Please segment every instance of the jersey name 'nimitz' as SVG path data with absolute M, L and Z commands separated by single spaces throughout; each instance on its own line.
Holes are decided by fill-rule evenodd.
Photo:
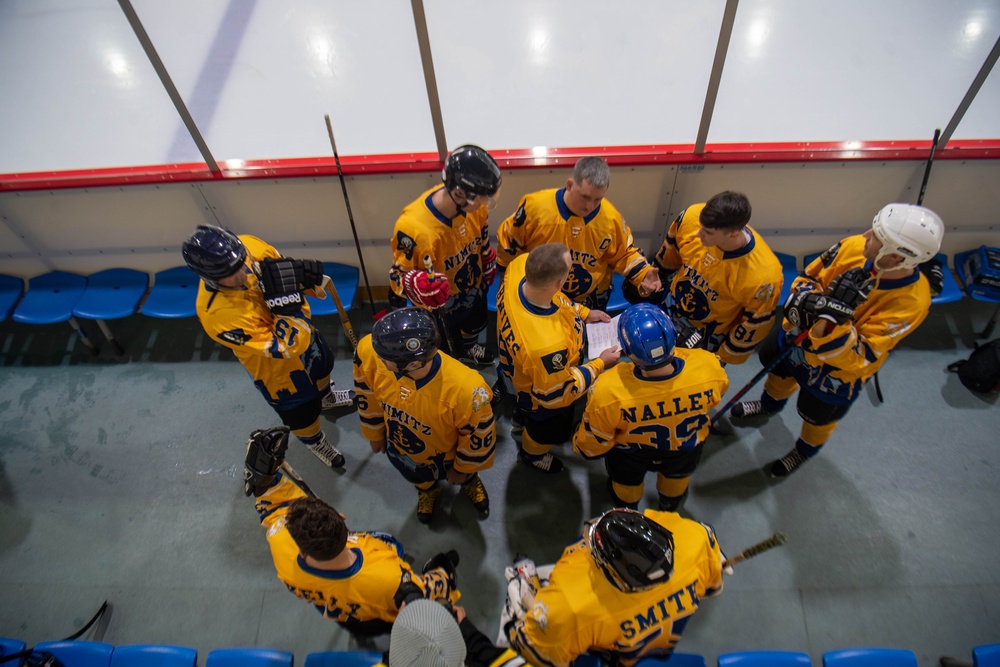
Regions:
M 532 664 L 541 667 L 568 667 L 576 657 L 587 651 L 600 655 L 607 664 L 630 667 L 645 657 L 669 658 L 690 617 L 697 611 L 701 599 L 722 591 L 721 551 L 713 530 L 708 526 L 673 513 L 645 510 L 644 514 L 672 532 L 675 543 L 673 573 L 666 582 L 641 592 L 623 592 L 610 583 L 595 561 L 584 539 L 568 547 L 553 569 L 549 585 L 540 590 L 527 617 L 509 626 L 508 635 L 512 647 Z
M 387 440 L 388 454 L 407 467 L 432 466 L 441 471 L 451 464 L 459 473 L 473 473 L 492 467 L 495 443 L 495 422 L 490 402 L 492 395 L 482 376 L 444 353 L 437 352 L 428 375 L 417 381 L 403 375 L 390 372 L 376 354 L 372 344 L 372 338 L 369 334 L 359 342 L 355 357 L 354 371 L 357 402 L 363 436 L 370 441 Z
M 703 443 L 708 434 L 710 422 L 707 412 L 719 403 L 728 386 L 728 378 L 716 355 L 704 350 L 676 348 L 674 352 L 675 372 L 668 376 L 653 378 L 643 377 L 633 363 L 622 363 L 600 376 L 591 389 L 582 424 L 574 436 L 574 450 L 588 458 L 602 456 L 612 449 L 647 454 L 689 451 Z
M 575 302 L 584 303 L 592 296 L 610 290 L 612 274 L 617 271 L 637 286 L 651 268 L 643 255 L 634 245 L 632 232 L 616 208 L 607 200 L 602 201 L 598 208 L 583 218 L 572 213 L 563 201 L 564 189 L 551 189 L 525 195 L 515 213 L 501 223 L 497 230 L 499 267 L 505 267 L 516 257 L 546 243 L 561 242 L 569 248 L 573 266 L 562 291 Z
M 782 286 L 783 276 L 780 263 L 763 239 L 749 225 L 745 228 L 750 235 L 745 246 L 735 251 L 723 251 L 717 247 L 706 247 L 698 237 L 700 214 L 706 204 L 697 204 L 689 207 L 675 219 L 657 255 L 657 262 L 666 267 L 680 267 L 674 275 L 670 289 L 673 299 L 672 314 L 685 319 L 707 338 L 719 341 L 707 347 L 727 363 L 742 363 L 748 358 L 752 350 L 764 340 L 772 325 Z
M 425 192 L 417 199 L 405 207 L 396 222 L 390 243 L 393 254 L 393 264 L 390 270 L 390 284 L 396 294 L 404 298 L 403 277 L 410 270 L 426 270 L 425 257 L 429 255 L 434 271 L 447 277 L 456 306 L 472 299 L 473 291 L 483 290 L 482 277 L 481 252 L 489 246 L 488 210 L 484 207 L 469 213 L 459 212 L 453 220 L 446 217 L 432 204 L 432 195 L 444 186 L 438 186 Z
M 590 311 L 559 292 L 555 295 L 552 306 L 542 309 L 528 302 L 523 293 L 527 255 L 521 255 L 509 265 L 498 293 L 497 315 L 500 370 L 510 379 L 515 389 L 519 408 L 542 416 L 546 410 L 557 410 L 571 405 L 586 392 L 604 368 L 604 362 L 598 358 L 583 365 L 584 326 L 583 319 Z

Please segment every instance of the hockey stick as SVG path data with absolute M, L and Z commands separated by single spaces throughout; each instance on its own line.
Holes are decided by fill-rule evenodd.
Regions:
M 794 348 L 802 343 L 808 335 L 808 329 L 799 332 L 792 340 L 789 346 L 783 351 L 767 366 L 763 368 L 722 407 L 711 419 L 710 425 L 713 425 L 741 398 L 755 385 L 765 376 L 775 368 L 791 354 Z
M 341 184 L 347 212 L 357 251 L 361 270 L 364 280 L 369 300 L 369 304 L 374 315 L 375 310 L 374 301 L 362 253 L 359 239 L 355 223 L 339 156 L 335 142 L 330 118 L 328 114 L 324 114 L 325 121 L 331 146 L 335 160 L 338 176 Z
M 440 308 L 430 309 L 441 333 L 441 336 L 447 347 L 449 355 L 457 359 L 458 350 L 455 346 L 449 329 L 445 326 L 445 322 L 442 314 L 439 309 L 444 307 L 443 304 Z M 424 267 L 430 279 L 435 277 L 434 267 L 430 254 L 425 254 L 423 258 Z
M 328 290 L 332 295 L 338 314 L 343 325 L 347 336 L 352 346 L 352 348 L 356 350 L 358 344 L 358 340 L 351 324 L 348 314 L 345 309 L 335 285 L 331 278 L 322 289 Z
M 729 567 L 736 564 L 758 555 L 764 552 L 782 545 L 786 543 L 787 537 L 785 533 L 778 531 L 768 538 L 744 550 L 732 557 L 724 560 L 722 564 L 723 568 Z

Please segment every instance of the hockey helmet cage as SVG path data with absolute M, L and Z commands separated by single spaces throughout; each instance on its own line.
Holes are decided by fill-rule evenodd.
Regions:
M 875 260 L 875 268 L 879 269 L 879 260 L 890 254 L 897 254 L 903 257 L 903 261 L 895 267 L 899 269 L 912 268 L 933 258 L 939 251 L 944 231 L 943 221 L 936 213 L 925 207 L 910 204 L 894 203 L 883 207 L 873 219 L 872 228 L 874 234 L 883 246 Z
M 633 510 L 618 508 L 606 512 L 590 526 L 588 540 L 591 554 L 609 582 L 622 592 L 638 592 L 666 582 L 673 573 L 674 543 L 672 532 L 643 514 Z
M 182 254 L 188 267 L 201 278 L 212 282 L 223 279 L 237 272 L 245 263 L 247 256 L 246 247 L 234 233 L 220 227 L 207 225 L 199 225 L 195 232 L 182 245 Z
M 638 368 L 653 370 L 664 366 L 672 361 L 676 335 L 674 327 L 668 315 L 655 304 L 641 303 L 629 307 L 620 317 L 618 325 L 618 337 L 624 352 Z
M 377 355 L 383 359 L 404 367 L 415 361 L 426 361 L 436 354 L 441 342 L 441 335 L 435 322 L 428 310 L 418 307 L 406 307 L 388 313 L 376 322 L 372 331 L 372 344 Z
M 494 159 L 486 150 L 474 145 L 464 145 L 453 150 L 446 160 L 442 174 L 442 178 L 449 193 L 453 188 L 460 187 L 469 197 L 482 196 L 496 198 L 500 188 L 502 179 L 500 168 Z

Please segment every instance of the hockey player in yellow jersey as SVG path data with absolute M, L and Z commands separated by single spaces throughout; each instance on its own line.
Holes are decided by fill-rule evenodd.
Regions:
M 575 402 L 584 396 L 599 374 L 617 363 L 619 355 L 617 345 L 602 351 L 599 357 L 583 363 L 584 322 L 611 321 L 606 313 L 574 303 L 560 291 L 571 268 L 570 251 L 561 243 L 548 243 L 540 246 L 517 258 L 509 265 L 498 293 L 497 321 L 498 325 L 499 369 L 513 388 L 517 411 L 524 423 L 518 454 L 519 461 L 546 473 L 557 473 L 563 469 L 562 461 L 549 452 L 552 446 L 570 440 L 573 431 Z
M 287 426 L 255 431 L 250 437 L 245 463 L 244 488 L 247 495 L 254 495 L 262 526 L 265 530 L 278 578 L 290 591 L 312 605 L 325 617 L 335 621 L 354 634 L 369 636 L 388 632 L 403 602 L 414 597 L 424 597 L 454 604 L 459 599 L 455 571 L 458 560 L 457 553 L 440 554 L 429 560 L 422 574 L 416 574 L 405 560 L 402 545 L 389 534 L 378 532 L 353 532 L 348 530 L 344 517 L 328 504 L 317 498 L 284 461 L 288 435 Z
M 742 364 L 771 329 L 782 286 L 783 278 L 780 262 L 760 235 L 749 226 L 751 207 L 745 195 L 727 191 L 714 196 L 705 203 L 690 206 L 673 221 L 654 261 L 663 277 L 672 273 L 664 304 L 674 323 L 679 347 L 700 347 L 716 353 L 726 363 Z
M 865 383 L 878 371 L 893 348 L 921 324 L 928 314 L 931 296 L 928 281 L 916 267 L 937 254 L 945 227 L 936 213 L 924 207 L 906 204 L 889 204 L 876 214 L 870 230 L 839 242 L 810 264 L 795 282 L 785 307 L 785 321 L 777 336 L 769 338 L 758 354 L 765 368 L 783 353 L 788 354 L 767 376 L 760 400 L 735 403 L 731 414 L 735 418 L 763 417 L 779 412 L 798 389 L 797 409 L 804 422 L 794 449 L 770 466 L 771 477 L 784 478 L 820 451 L 860 393 Z M 801 344 L 788 351 L 793 335 L 800 330 L 808 332 Z
M 661 288 L 657 272 L 634 245 L 632 232 L 616 208 L 604 198 L 610 183 L 610 168 L 600 157 L 585 157 L 578 161 L 564 188 L 545 190 L 525 195 L 514 214 L 502 222 L 498 228 L 498 262 L 502 270 L 516 257 L 546 243 L 561 242 L 569 248 L 573 264 L 562 290 L 571 299 L 590 308 L 605 310 L 610 297 L 613 273 L 620 273 L 639 293 L 650 294 Z
M 396 222 L 390 242 L 393 254 L 393 263 L 390 270 L 390 305 L 395 308 L 406 306 L 407 298 L 415 305 L 439 311 L 442 315 L 446 348 L 451 355 L 464 363 L 481 366 L 493 364 L 494 355 L 477 341 L 487 324 L 487 292 L 496 276 L 496 252 L 489 244 L 488 212 L 497 204 L 501 182 L 501 172 L 495 160 L 479 146 L 465 145 L 457 148 L 448 156 L 442 173 L 444 184 L 428 190 L 404 208 Z
M 605 665 L 630 667 L 646 657 L 668 659 L 686 626 L 704 598 L 719 594 L 723 587 L 722 552 L 711 527 L 672 513 L 648 510 L 641 514 L 629 509 L 613 509 L 591 522 L 582 540 L 566 548 L 551 573 L 548 587 L 541 588 L 521 618 L 507 623 L 505 629 L 511 647 L 535 667 L 567 667 L 585 651 L 599 656 Z
M 670 318 L 657 306 L 643 303 L 630 306 L 620 317 L 618 324 L 619 339 L 623 351 L 634 363 L 621 364 L 600 376 L 591 388 L 583 418 L 574 436 L 574 450 L 588 458 L 603 457 L 609 475 L 608 490 L 616 506 L 636 509 L 643 494 L 643 480 L 648 471 L 656 472 L 660 510 L 676 511 L 687 495 L 688 480 L 700 461 L 703 444 L 710 427 L 709 410 L 718 404 L 728 385 L 728 379 L 717 356 L 704 350 L 674 348 L 675 334 Z
M 282 257 L 275 248 L 252 236 L 237 236 L 224 228 L 202 225 L 184 243 L 182 253 L 188 266 L 201 278 L 196 304 L 198 317 L 207 334 L 214 340 L 231 349 L 253 379 L 256 387 L 285 424 L 304 445 L 325 464 L 334 468 L 345 468 L 345 458 L 327 439 L 320 426 L 320 410 L 352 405 L 351 391 L 335 389 L 330 377 L 334 362 L 332 351 L 311 321 L 309 306 L 303 295 L 325 296 L 324 287 L 330 279 L 323 275 L 322 263 L 316 260 L 298 260 Z
M 479 373 L 464 366 L 439 350 L 441 336 L 433 319 L 426 309 L 409 307 L 391 312 L 377 321 L 371 334 L 359 342 L 354 361 L 355 386 L 362 433 L 376 453 L 385 452 L 392 464 L 406 480 L 414 484 L 418 493 L 417 517 L 423 524 L 431 521 L 436 501 L 442 490 L 440 479 L 460 486 L 484 519 L 489 513 L 489 497 L 478 473 L 493 466 L 495 441 L 495 422 L 490 402 L 492 394 Z

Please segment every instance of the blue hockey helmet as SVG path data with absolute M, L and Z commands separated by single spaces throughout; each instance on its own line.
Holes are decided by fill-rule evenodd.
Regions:
M 673 572 L 674 550 L 674 540 L 671 531 L 645 515 L 634 510 L 618 508 L 604 513 L 601 517 L 592 523 L 587 536 L 591 555 L 610 583 L 623 592 L 638 592 L 666 582 Z
M 199 225 L 195 232 L 182 245 L 182 254 L 187 265 L 200 277 L 208 281 L 217 281 L 232 275 L 244 265 L 247 257 L 246 247 L 234 233 L 220 227 L 207 225 Z
M 652 370 L 661 367 L 673 361 L 673 351 L 675 344 L 675 330 L 669 316 L 658 307 L 648 303 L 640 303 L 629 307 L 620 317 L 618 325 L 619 340 L 626 355 L 630 357 L 637 367 Z
M 407 307 L 390 312 L 377 321 L 372 330 L 372 343 L 377 356 L 403 367 L 415 361 L 424 361 L 430 359 L 436 354 L 441 342 L 441 335 L 435 322 L 428 310 L 418 307 Z

